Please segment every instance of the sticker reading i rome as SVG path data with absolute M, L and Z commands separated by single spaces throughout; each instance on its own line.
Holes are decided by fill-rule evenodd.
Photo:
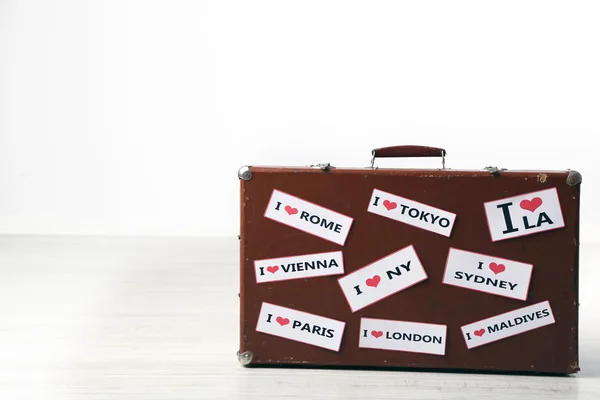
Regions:
M 339 351 L 340 346 L 345 326 L 345 322 L 336 320 L 321 316 L 272 304 L 263 302 L 260 311 L 256 331 L 315 346 L 335 351 Z
M 352 224 L 353 218 L 347 216 L 278 190 L 274 189 L 265 212 L 265 217 L 297 229 L 343 246 L 345 242 Z
M 561 228 L 565 226 L 560 204 L 556 188 L 547 189 L 492 201 L 483 204 L 492 241 L 498 241 L 537 233 Z
M 450 237 L 456 216 L 454 213 L 446 211 L 392 194 L 374 188 L 367 211 L 394 220 L 448 237 Z
M 355 312 L 427 279 L 427 275 L 421 263 L 413 246 L 411 245 L 384 257 L 339 279 L 338 282 L 352 311 Z
M 529 331 L 556 323 L 548 300 L 532 305 L 489 318 L 463 326 L 461 329 L 468 349 L 474 348 Z

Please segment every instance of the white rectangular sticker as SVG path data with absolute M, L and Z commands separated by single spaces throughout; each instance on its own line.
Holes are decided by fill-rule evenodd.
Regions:
M 427 205 L 376 189 L 374 188 L 367 211 L 382 216 L 401 222 L 448 237 L 450 237 L 456 214 Z
M 419 259 L 413 246 L 411 245 L 357 270 L 339 279 L 338 281 L 352 311 L 355 312 L 396 293 L 427 279 L 427 275 Z
M 305 278 L 310 278 L 344 274 L 343 255 L 341 251 L 313 254 L 258 260 L 254 261 L 256 278 L 257 283 L 281 281 Z
M 468 349 L 470 349 L 516 335 L 555 323 L 555 319 L 548 301 L 544 301 L 533 305 L 522 308 L 499 315 L 463 326 L 461 329 Z
M 256 331 L 324 348 L 338 352 L 339 350 L 345 326 L 345 322 L 340 321 L 304 312 L 264 302 L 263 301 L 259 316 Z
M 447 326 L 445 325 L 379 319 L 361 318 L 361 323 L 359 343 L 359 347 L 364 348 L 378 349 L 422 353 L 438 355 L 445 355 Z
M 548 189 L 484 203 L 484 206 L 492 241 L 498 241 L 561 228 L 565 226 L 556 187 Z
M 266 209 L 264 216 L 268 218 L 340 245 L 344 245 L 354 218 L 352 218 L 278 190 L 274 189 Z
M 450 248 L 442 283 L 520 300 L 526 300 L 532 272 L 533 265 L 497 257 L 456 249 Z

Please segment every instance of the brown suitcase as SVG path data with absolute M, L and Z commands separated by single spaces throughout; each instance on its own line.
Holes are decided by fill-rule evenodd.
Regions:
M 443 149 L 419 146 L 397 146 L 374 150 L 371 168 L 338 168 L 328 165 L 301 167 L 242 167 L 238 174 L 241 182 L 240 283 L 240 345 L 237 357 L 243 365 L 294 365 L 350 367 L 396 367 L 403 368 L 571 373 L 578 372 L 578 278 L 580 174 L 575 171 L 511 171 L 489 167 L 479 170 L 442 169 L 389 169 L 372 167 L 375 157 L 411 157 L 446 156 Z

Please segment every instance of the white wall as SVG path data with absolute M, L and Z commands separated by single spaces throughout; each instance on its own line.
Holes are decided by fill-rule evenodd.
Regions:
M 599 184 L 597 136 L 600 130 L 599 2 L 508 1 L 498 2 L 466 1 L 166 1 L 2 0 L 0 8 L 0 233 L 114 234 L 127 235 L 234 235 L 238 233 L 238 167 L 245 164 L 309 164 L 327 161 L 339 166 L 367 166 L 371 148 L 399 144 L 424 144 L 445 147 L 449 153 L 449 168 L 481 168 L 490 164 L 507 168 L 576 169 L 583 173 L 582 241 L 593 239 L 593 230 L 600 227 L 600 215 L 593 212 Z M 382 165 L 437 166 L 437 160 L 386 160 Z

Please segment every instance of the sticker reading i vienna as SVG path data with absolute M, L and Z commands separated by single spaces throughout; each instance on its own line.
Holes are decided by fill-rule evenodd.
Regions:
M 437 208 L 376 189 L 374 188 L 367 211 L 388 218 L 429 231 L 448 237 L 450 237 L 456 215 L 450 212 L 442 210 Z
M 297 229 L 343 246 L 345 242 L 352 224 L 353 218 L 347 216 L 278 190 L 274 189 L 265 212 L 265 217 Z
M 498 241 L 561 228 L 565 226 L 556 188 L 553 188 L 487 202 L 484 206 L 492 241 Z

